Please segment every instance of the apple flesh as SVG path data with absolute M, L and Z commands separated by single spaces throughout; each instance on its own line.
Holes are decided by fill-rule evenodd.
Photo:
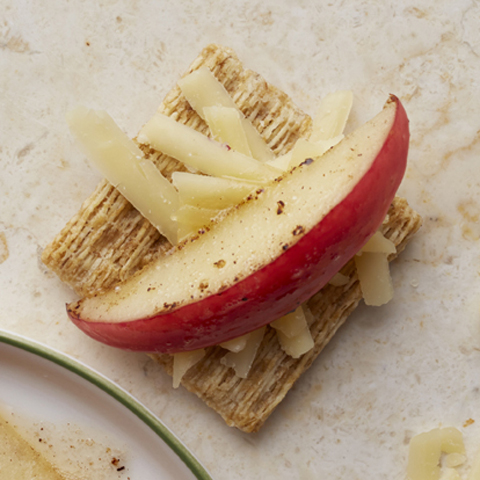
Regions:
M 399 100 L 393 95 L 376 117 L 355 131 L 324 155 L 314 160 L 310 159 L 257 191 L 228 213 L 224 219 L 206 229 L 196 237 L 180 244 L 175 249 L 113 289 L 68 305 L 67 312 L 72 321 L 89 336 L 109 345 L 129 350 L 172 353 L 197 349 L 221 343 L 259 328 L 295 309 L 318 291 L 354 256 L 381 225 L 405 172 L 409 140 L 408 118 Z

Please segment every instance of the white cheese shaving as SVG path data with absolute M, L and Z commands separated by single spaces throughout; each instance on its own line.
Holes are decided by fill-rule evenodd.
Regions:
M 416 435 L 410 441 L 407 471 L 408 480 L 439 480 L 441 472 L 440 462 L 442 453 L 452 454 L 454 453 L 463 455 L 465 451 L 462 434 L 458 429 L 451 427 L 446 428 L 437 428 L 430 431 Z
M 214 139 L 222 143 L 226 143 L 231 148 L 236 151 L 251 157 L 252 156 L 247 137 L 244 128 L 244 123 L 242 120 L 241 114 L 236 108 L 232 108 L 220 106 L 210 106 L 203 109 L 206 121 Z
M 283 350 L 289 355 L 294 358 L 298 358 L 313 348 L 314 342 L 310 331 L 306 313 L 308 309 L 307 305 L 302 305 L 292 312 L 276 320 L 270 324 L 276 331 L 279 342 Z
M 389 302 L 393 297 L 393 283 L 390 275 L 388 259 L 386 253 L 379 253 L 361 252 L 361 254 L 355 256 L 355 263 L 363 296 L 366 305 L 375 306 L 380 306 Z
M 310 140 L 314 142 L 320 140 L 328 140 L 342 134 L 345 128 L 349 116 L 353 101 L 353 95 L 351 91 L 337 91 L 329 94 L 321 100 L 321 103 L 313 120 L 312 131 Z
M 377 253 L 383 253 L 388 255 L 396 253 L 396 249 L 395 245 L 392 241 L 388 239 L 378 230 L 367 242 L 361 249 L 362 252 Z
M 342 286 L 346 285 L 349 281 L 349 277 L 339 272 L 335 274 L 329 282 L 332 286 Z
M 249 372 L 253 364 L 259 347 L 263 339 L 266 327 L 263 327 L 248 334 L 247 342 L 244 348 L 237 352 L 230 351 L 220 360 L 223 365 L 233 368 L 237 376 L 241 378 L 247 378 Z
M 231 179 L 221 178 L 204 175 L 199 175 L 186 172 L 174 172 L 172 175 L 172 183 L 177 188 L 180 200 L 180 204 L 186 204 L 198 207 L 213 209 L 224 209 L 239 203 L 250 193 L 259 187 L 258 185 Z
M 203 358 L 205 354 L 205 349 L 199 349 L 197 350 L 177 353 L 173 355 L 173 387 L 178 388 L 183 377 L 187 372 L 191 368 Z
M 246 334 L 228 341 L 221 343 L 220 346 L 221 347 L 232 352 L 237 353 L 241 351 L 246 347 L 248 339 L 250 334 Z
M 252 181 L 264 184 L 278 176 L 279 170 L 258 161 L 253 158 L 230 149 L 193 129 L 176 121 L 172 118 L 157 112 L 142 128 L 137 138 L 140 143 L 150 145 L 155 149 L 178 160 L 186 165 L 206 174 L 221 177 L 227 177 Z
M 248 119 L 246 119 L 226 90 L 224 86 L 218 81 L 208 67 L 205 66 L 198 69 L 181 79 L 178 84 L 183 93 L 192 107 L 199 115 L 202 119 L 206 120 L 205 108 L 213 106 L 218 106 L 231 108 L 235 109 L 239 112 L 242 125 L 248 144 L 251 155 L 256 159 L 262 162 L 268 161 L 274 159 L 274 154 L 261 135 Z
M 144 158 L 142 151 L 136 145 L 118 126 L 106 112 L 90 110 L 84 107 L 78 107 L 67 114 L 67 121 L 71 131 L 78 141 L 90 160 L 111 184 L 174 245 L 177 241 L 177 225 L 171 218 L 178 207 L 178 194 L 170 182 L 165 178 L 151 161 Z

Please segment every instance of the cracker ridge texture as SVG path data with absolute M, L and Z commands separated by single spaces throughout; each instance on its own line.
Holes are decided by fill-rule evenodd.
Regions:
M 340 328 L 362 300 L 362 294 L 353 260 L 342 269 L 342 273 L 348 277 L 348 282 L 342 286 L 327 285 L 307 302 L 315 320 L 310 327 L 315 347 L 297 360 L 284 353 L 277 339 L 274 329 L 268 328 L 248 377 L 244 379 L 237 377 L 231 369 L 221 364 L 220 360 L 225 354 L 225 350 L 219 347 L 210 347 L 203 359 L 189 370 L 182 380 L 183 386 L 195 394 L 224 418 L 226 423 L 249 433 L 258 431 L 294 384 L 311 365 L 336 332 Z M 405 248 L 408 242 L 421 225 L 422 221 L 421 217 L 409 207 L 405 199 L 396 197 L 382 226 L 382 233 L 395 244 L 397 252 L 388 258 L 392 261 Z M 150 356 L 164 366 L 166 371 L 172 376 L 172 356 L 155 354 Z
M 97 187 L 91 196 L 84 202 L 79 211 L 43 251 L 42 260 L 64 282 L 68 284 L 81 296 L 89 296 L 101 289 L 109 288 L 124 280 L 172 247 L 170 243 L 116 190 L 105 179 Z M 308 136 L 311 128 L 311 118 L 293 104 L 286 94 L 268 84 L 256 73 L 243 68 L 242 64 L 231 49 L 214 45 L 205 48 L 186 73 L 204 66 L 209 67 L 219 81 L 223 84 L 245 116 L 251 120 L 275 153 L 280 154 L 290 150 L 298 138 Z M 206 124 L 190 106 L 179 87 L 175 86 L 160 106 L 158 111 L 205 134 L 209 133 Z M 184 171 L 185 167 L 178 161 L 144 145 L 139 145 L 147 158 L 151 159 L 168 179 L 174 171 Z
M 348 283 L 340 287 L 328 285 L 309 300 L 308 305 L 315 318 L 311 328 L 315 344 L 313 349 L 298 359 L 293 359 L 283 352 L 272 328 L 268 327 L 252 369 L 247 379 L 238 378 L 231 369 L 219 363 L 226 351 L 219 347 L 210 347 L 201 361 L 189 370 L 182 380 L 182 385 L 195 394 L 221 415 L 227 424 L 247 432 L 258 431 L 300 376 L 308 368 L 363 298 L 353 260 L 341 270 L 349 279 Z M 102 181 L 76 214 L 45 249 L 41 260 L 81 296 L 87 296 L 121 282 L 171 248 L 169 242 L 106 181 Z M 245 116 L 249 118 L 276 154 L 287 153 L 299 137 L 308 138 L 311 130 L 311 118 L 294 105 L 287 95 L 269 84 L 258 74 L 244 68 L 231 49 L 215 45 L 206 47 L 185 74 L 206 65 L 225 87 Z M 402 198 L 396 198 L 391 206 L 382 228 L 384 235 L 397 246 L 397 254 L 391 256 L 390 261 L 404 249 L 408 241 L 421 226 L 421 218 Z M 209 134 L 207 126 L 190 106 L 176 85 L 157 110 L 205 134 Z M 144 145 L 139 145 L 146 156 L 152 160 L 168 179 L 174 171 L 186 170 L 179 162 Z M 151 355 L 171 376 L 173 363 L 171 355 Z

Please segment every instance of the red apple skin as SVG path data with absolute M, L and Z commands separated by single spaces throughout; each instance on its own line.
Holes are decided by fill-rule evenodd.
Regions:
M 68 313 L 71 320 L 86 334 L 103 343 L 126 350 L 169 353 L 198 349 L 214 345 L 247 333 L 269 323 L 292 310 L 318 292 L 359 250 L 382 223 L 403 177 L 406 167 L 409 139 L 408 117 L 398 98 L 391 96 L 389 101 L 397 105 L 393 124 L 384 144 L 370 168 L 346 198 L 329 212 L 317 225 L 275 260 L 263 268 L 219 293 L 169 312 L 147 318 L 118 323 L 95 322 L 79 318 L 75 313 L 75 304 L 69 306 Z

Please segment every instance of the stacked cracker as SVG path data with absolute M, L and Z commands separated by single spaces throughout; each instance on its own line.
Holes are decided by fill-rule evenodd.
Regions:
M 232 369 L 219 363 L 226 351 L 219 347 L 210 347 L 201 361 L 189 370 L 182 380 L 183 386 L 195 394 L 223 417 L 227 424 L 248 432 L 257 432 L 295 382 L 310 365 L 361 300 L 362 296 L 353 260 L 341 270 L 349 279 L 348 283 L 339 287 L 328 285 L 309 300 L 308 305 L 316 319 L 310 328 L 315 342 L 314 348 L 297 360 L 283 353 L 273 329 L 268 328 L 248 377 L 244 379 L 237 377 Z M 44 263 L 81 296 L 88 296 L 99 290 L 110 288 L 142 268 L 170 248 L 169 242 L 106 181 L 102 181 L 77 213 L 44 251 L 42 257 Z M 245 116 L 249 118 L 275 153 L 280 154 L 288 152 L 300 137 L 308 138 L 311 130 L 311 118 L 294 105 L 287 95 L 269 84 L 255 72 L 245 69 L 231 49 L 211 44 L 201 52 L 187 73 L 206 65 L 224 86 Z M 382 226 L 383 234 L 397 246 L 397 254 L 391 256 L 390 260 L 403 250 L 411 237 L 421 225 L 421 217 L 410 208 L 405 200 L 396 197 Z M 177 86 L 167 96 L 158 111 L 205 134 L 209 134 L 209 128 L 191 107 Z M 139 145 L 147 157 L 151 159 L 168 179 L 174 171 L 186 170 L 182 164 L 174 159 L 143 145 Z M 173 362 L 172 356 L 154 354 L 153 358 L 171 375 Z

